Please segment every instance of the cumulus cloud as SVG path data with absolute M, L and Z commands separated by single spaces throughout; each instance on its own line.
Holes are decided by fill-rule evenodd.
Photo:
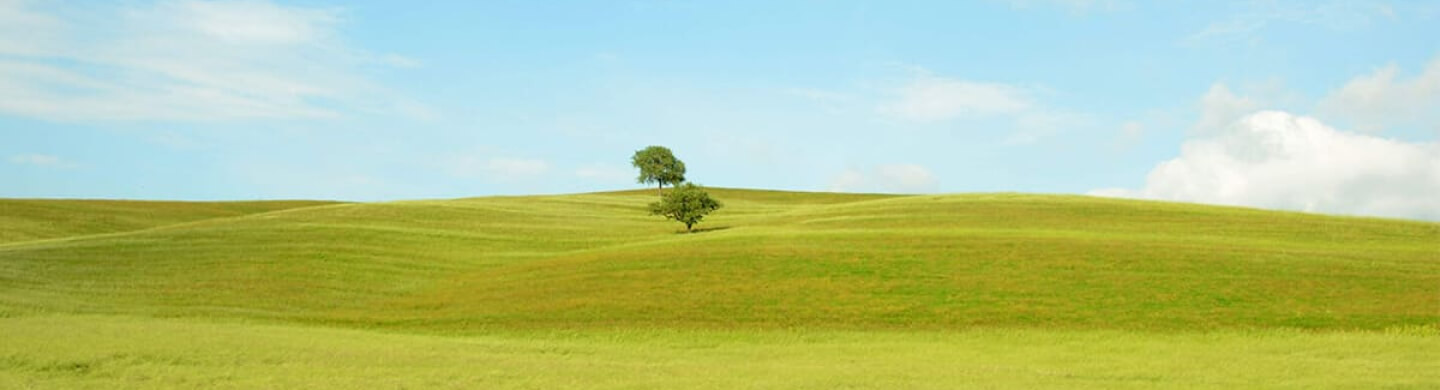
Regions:
M 1198 134 L 1207 134 L 1222 131 L 1235 121 L 1259 110 L 1260 104 L 1251 98 L 1238 96 L 1232 92 L 1226 85 L 1217 83 L 1213 85 L 1201 99 L 1200 104 L 1200 118 L 1191 132 Z
M 868 170 L 849 169 L 836 176 L 831 182 L 829 191 L 842 192 L 874 192 L 897 193 L 922 193 L 935 191 L 938 185 L 938 180 L 931 171 L 922 166 L 914 164 L 886 164 L 876 166 Z
M 1277 111 L 1263 111 L 1245 117 L 1211 134 L 1200 134 L 1184 143 L 1179 156 L 1155 166 L 1141 189 L 1108 189 L 1093 191 L 1092 195 L 1146 198 L 1328 213 L 1440 220 L 1440 143 L 1410 143 L 1337 130 L 1315 119 Z
M 334 9 L 283 6 L 264 1 L 164 1 L 144 6 L 107 6 L 85 7 L 64 3 L 33 3 L 22 0 L 0 0 L 0 113 L 64 121 L 123 120 L 198 121 L 261 118 L 323 118 L 339 116 L 341 107 L 387 112 L 395 105 L 383 99 L 382 89 L 363 77 L 361 69 L 370 65 L 413 66 L 419 62 L 399 56 L 370 54 L 347 45 L 337 36 L 342 14 Z
M 1379 69 L 1370 74 L 1356 77 L 1321 100 L 1318 107 L 1319 112 L 1329 118 L 1335 118 L 1353 124 L 1360 130 L 1375 131 L 1398 126 L 1418 126 L 1440 130 L 1440 58 L 1431 61 L 1419 75 L 1408 79 L 1400 77 L 1400 68 L 1393 64 Z

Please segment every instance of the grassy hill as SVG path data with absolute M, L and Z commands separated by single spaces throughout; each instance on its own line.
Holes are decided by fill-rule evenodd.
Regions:
M 114 314 L 173 317 L 246 318 L 273 321 L 454 332 L 512 329 L 676 328 L 681 329 L 938 329 L 1001 328 L 1176 330 L 1291 328 L 1350 330 L 1440 324 L 1440 223 L 1338 217 L 1221 207 L 1070 196 L 1007 194 L 904 196 L 782 192 L 717 189 L 712 192 L 728 205 L 700 225 L 701 233 L 680 235 L 681 225 L 644 214 L 642 206 L 656 198 L 651 191 L 355 204 L 239 203 L 90 203 L 66 201 L 7 201 L 4 230 L 11 242 L 0 246 L 0 312 Z M 104 212 L 112 218 L 47 217 Z M 51 238 L 22 242 L 17 237 Z
M 195 202 L 104 200 L 9 199 L 0 199 L 0 244 L 52 238 L 123 232 L 199 220 L 228 217 L 293 208 L 331 204 L 335 202 L 305 201 Z
M 684 234 L 680 225 L 644 214 L 644 205 L 656 198 L 650 190 L 590 194 L 344 204 L 320 202 L 164 202 L 0 200 L 0 387 L 21 389 L 286 388 L 714 388 L 832 389 L 837 388 L 1436 388 L 1440 376 L 1440 224 L 1073 196 L 1006 194 L 902 196 L 713 189 L 728 206 L 701 223 L 702 233 Z

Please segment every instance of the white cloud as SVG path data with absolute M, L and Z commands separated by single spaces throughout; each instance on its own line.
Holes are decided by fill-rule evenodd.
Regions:
M 938 186 L 938 181 L 932 172 L 923 166 L 912 164 L 885 164 L 876 166 L 867 171 L 863 170 L 851 169 L 842 172 L 833 179 L 828 190 L 838 192 L 874 192 L 897 193 L 915 193 L 934 192 Z
M 894 100 L 880 105 L 879 109 L 882 114 L 905 120 L 920 122 L 936 122 L 962 118 L 969 118 L 999 115 L 1015 115 L 1030 109 L 1035 105 L 1025 88 L 999 83 L 990 83 L 960 80 L 923 74 L 898 89 Z
M 425 64 L 421 61 L 414 58 L 393 54 L 386 54 L 378 57 L 379 62 L 392 66 L 402 68 L 419 68 Z
M 1237 17 L 1231 19 L 1215 22 L 1208 25 L 1200 31 L 1193 34 L 1187 38 L 1187 41 L 1194 43 L 1212 39 L 1227 38 L 1240 38 L 1251 39 L 1252 35 L 1263 29 L 1267 25 L 1267 20 L 1263 18 L 1247 17 Z
M 183 16 L 178 24 L 184 28 L 228 43 L 266 45 L 283 45 L 308 44 L 324 40 L 339 19 L 333 10 L 316 9 L 286 8 L 262 1 L 243 1 L 218 1 L 214 2 L 188 1 L 161 4 L 154 10 L 140 11 L 144 13 L 155 13 L 144 17 L 163 23 L 173 23 L 172 17 Z
M 723 157 L 728 161 L 740 164 L 759 166 L 773 166 L 780 165 L 790 158 L 785 149 L 773 141 L 773 137 L 769 138 L 749 135 L 726 133 L 708 134 L 704 137 L 705 141 L 704 152 Z
M 346 108 L 388 112 L 392 106 L 382 89 L 362 76 L 361 68 L 374 64 L 413 65 L 402 57 L 373 55 L 348 46 L 337 36 L 341 13 L 336 10 L 283 6 L 264 1 L 165 1 L 142 7 L 82 7 L 64 3 L 32 3 L 10 0 L 0 2 L 0 82 L 0 113 L 63 121 L 146 120 L 200 121 L 259 118 L 324 118 L 338 116 Z
M 1076 13 L 1081 13 L 1093 10 L 1111 11 L 1128 6 L 1128 2 L 1119 0 L 1003 0 L 1013 7 L 1021 9 L 1046 6 L 1063 8 Z
M 788 88 L 781 91 L 787 94 L 805 98 L 819 102 L 845 102 L 853 100 L 855 98 L 849 94 L 815 88 Z
M 1213 85 L 1201 99 L 1200 104 L 1200 119 L 1191 131 L 1196 134 L 1206 134 L 1221 131 L 1237 120 L 1260 109 L 1260 104 L 1251 98 L 1236 96 L 1226 85 L 1217 83 Z
M 364 171 L 366 167 L 358 166 L 352 162 L 328 161 L 301 165 L 276 159 L 248 161 L 234 161 L 223 164 L 221 169 L 225 171 L 229 181 L 243 185 L 247 194 L 238 196 L 242 198 L 281 199 L 329 199 L 365 201 L 391 199 L 413 198 L 418 196 L 411 192 L 414 188 Z
M 1378 69 L 1374 73 L 1357 77 L 1321 100 L 1317 110 L 1323 115 L 1350 123 L 1359 129 L 1367 131 L 1377 131 L 1394 126 L 1419 126 L 1440 130 L 1440 57 L 1431 61 L 1421 74 L 1409 79 L 1399 78 L 1400 68 L 1394 64 Z
M 1127 121 L 1121 125 L 1121 136 L 1126 139 L 1135 139 L 1143 136 L 1145 129 L 1144 125 L 1140 122 L 1136 121 Z
M 38 167 L 61 168 L 71 167 L 75 165 L 56 156 L 41 154 L 19 154 L 10 156 L 8 160 L 13 164 L 38 166 Z
M 834 192 L 858 192 L 867 187 L 867 178 L 865 173 L 859 170 L 853 169 L 847 169 L 831 180 L 831 183 L 827 190 Z
M 859 101 L 858 97 L 851 94 L 815 88 L 788 88 L 780 91 L 787 95 L 803 98 L 815 104 L 829 113 L 834 114 L 839 114 L 848 112 Z
M 922 68 L 910 68 L 916 75 L 909 81 L 893 89 L 888 97 L 880 100 L 876 107 L 877 113 L 894 119 L 923 124 L 965 122 L 972 128 L 1000 127 L 1010 131 L 1000 142 L 1010 145 L 1019 145 L 1035 143 L 1051 135 L 1070 129 L 1091 125 L 1092 119 L 1090 115 L 1047 106 L 1038 102 L 1035 96 L 1049 92 L 1041 88 L 998 83 L 963 80 L 937 76 Z
M 1090 115 L 1086 114 L 1050 109 L 1035 109 L 1012 118 L 1014 130 L 1002 143 L 1009 145 L 1024 145 L 1036 143 L 1047 137 L 1061 132 L 1067 129 L 1085 127 L 1092 125 L 1094 121 Z
M 1125 151 L 1131 149 L 1140 142 L 1144 138 L 1146 131 L 1146 123 L 1137 120 L 1125 121 L 1120 125 L 1116 134 L 1111 141 L 1111 148 L 1117 151 Z
M 624 184 L 633 183 L 635 179 L 635 171 L 616 166 L 605 164 L 590 164 L 581 167 L 575 170 L 574 175 L 579 178 L 595 182 L 603 183 Z
M 875 171 L 880 187 L 884 189 L 900 192 L 919 192 L 934 191 L 937 185 L 937 180 L 933 174 L 923 166 L 911 164 L 893 164 L 877 166 Z
M 1092 191 L 1093 195 L 1131 197 L 1295 210 L 1314 212 L 1440 220 L 1440 143 L 1410 143 L 1336 130 L 1315 119 L 1277 111 L 1262 111 L 1237 121 L 1215 133 L 1199 135 L 1185 142 L 1179 156 L 1156 166 L 1147 177 L 1144 187 L 1137 190 L 1107 189 Z
M 483 168 L 484 172 L 488 175 L 494 177 L 509 179 L 540 176 L 549 170 L 549 164 L 543 160 L 533 159 L 524 159 L 492 158 L 486 162 Z
M 1332 30 L 1351 30 L 1369 26 L 1377 20 L 1383 21 L 1396 19 L 1398 14 L 1394 7 L 1386 3 L 1374 1 L 1355 1 L 1347 0 L 1313 1 L 1271 0 L 1273 1 L 1256 1 L 1244 3 L 1247 9 L 1222 20 L 1211 23 L 1201 30 L 1189 36 L 1186 41 L 1197 42 L 1209 40 L 1233 40 L 1254 42 L 1259 33 L 1273 24 L 1295 24 L 1316 26 Z
M 499 181 L 518 181 L 532 179 L 546 174 L 550 168 L 550 164 L 544 160 L 534 159 L 496 157 L 489 158 L 467 157 L 455 158 L 450 165 L 450 170 L 455 176 L 470 177 L 476 177 Z
M 56 32 L 63 25 L 57 18 L 35 11 L 28 6 L 29 1 L 19 0 L 0 0 L 0 54 L 23 55 L 35 55 L 44 53 L 48 51 L 47 47 L 53 44 L 56 40 Z

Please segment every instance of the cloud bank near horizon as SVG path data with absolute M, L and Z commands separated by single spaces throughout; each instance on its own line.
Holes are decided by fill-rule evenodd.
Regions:
M 1411 143 L 1338 130 L 1314 118 L 1278 111 L 1261 111 L 1242 118 L 1212 133 L 1199 134 L 1183 143 L 1179 157 L 1160 163 L 1149 173 L 1143 186 L 1137 189 L 1114 188 L 1091 191 L 1092 195 L 1192 202 L 1335 214 L 1411 218 L 1440 221 L 1440 143 Z

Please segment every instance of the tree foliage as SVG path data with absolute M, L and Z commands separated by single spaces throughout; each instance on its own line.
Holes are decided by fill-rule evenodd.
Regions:
M 662 194 L 661 201 L 650 203 L 649 208 L 652 215 L 661 215 L 685 224 L 687 231 L 691 231 L 693 226 L 701 221 L 704 216 L 722 207 L 721 202 L 712 198 L 703 187 L 689 182 L 675 187 L 671 192 Z
M 657 183 L 659 189 L 668 184 L 674 186 L 685 181 L 685 164 L 675 157 L 670 149 L 660 146 L 650 146 L 635 152 L 632 158 L 632 165 L 640 171 L 637 179 L 638 183 Z

